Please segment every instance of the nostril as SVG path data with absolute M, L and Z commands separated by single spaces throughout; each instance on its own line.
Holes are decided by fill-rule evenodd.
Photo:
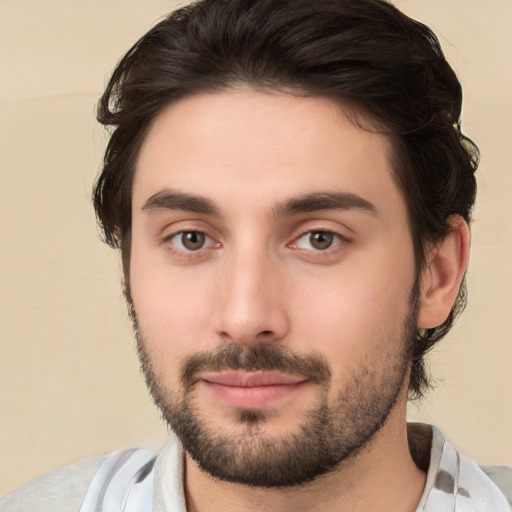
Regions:
M 260 335 L 263 336 L 269 336 L 273 333 L 272 332 L 268 330 L 263 330 L 265 331 L 261 331 Z

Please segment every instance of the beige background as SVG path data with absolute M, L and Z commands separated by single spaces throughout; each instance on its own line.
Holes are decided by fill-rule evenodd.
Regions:
M 119 285 L 118 256 L 99 242 L 89 195 L 105 144 L 104 134 L 94 121 L 93 110 L 106 78 L 121 54 L 175 3 L 155 0 L 82 1 L 0 0 L 0 302 L 0 493 L 6 493 L 32 477 L 85 456 L 133 445 L 160 445 L 168 434 L 147 394 L 139 372 Z M 512 108 L 512 2 L 508 0 L 402 0 L 397 2 L 405 11 L 434 27 L 464 84 L 466 98 L 464 128 L 481 145 L 482 157 L 469 279 L 470 305 L 455 329 L 432 355 L 432 367 L 439 386 L 420 407 L 410 407 L 410 417 L 438 424 L 457 445 L 483 463 L 512 463 L 512 400 L 511 369 L 512 291 L 512 231 L 509 214 L 512 179 L 510 151 Z

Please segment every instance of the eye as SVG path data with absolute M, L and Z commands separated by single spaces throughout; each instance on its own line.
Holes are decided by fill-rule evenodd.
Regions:
M 342 242 L 342 238 L 338 235 L 332 232 L 326 231 L 311 231 L 304 234 L 294 243 L 294 247 L 302 249 L 319 251 L 323 251 L 339 244 Z
M 197 231 L 183 231 L 170 236 L 169 240 L 176 249 L 186 252 L 190 252 L 197 251 L 204 248 L 215 245 L 213 241 L 207 234 Z

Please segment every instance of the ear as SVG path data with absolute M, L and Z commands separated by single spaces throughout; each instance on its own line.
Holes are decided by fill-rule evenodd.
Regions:
M 433 328 L 442 324 L 447 319 L 457 295 L 468 264 L 469 256 L 470 237 L 468 225 L 460 215 L 452 215 L 449 220 L 451 228 L 443 240 L 428 251 L 426 265 L 422 273 L 421 282 L 421 295 L 420 309 L 418 317 L 418 328 Z

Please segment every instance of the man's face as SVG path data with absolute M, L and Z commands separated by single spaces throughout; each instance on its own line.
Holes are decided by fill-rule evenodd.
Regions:
M 150 389 L 165 417 L 199 466 L 221 479 L 255 485 L 291 485 L 310 480 L 367 447 L 398 402 L 402 408 L 405 401 L 412 334 L 416 324 L 414 259 L 405 205 L 392 176 L 387 138 L 357 128 L 329 100 L 247 90 L 196 95 L 173 103 L 156 119 L 139 154 L 133 188 L 133 213 L 130 284 L 141 359 Z

